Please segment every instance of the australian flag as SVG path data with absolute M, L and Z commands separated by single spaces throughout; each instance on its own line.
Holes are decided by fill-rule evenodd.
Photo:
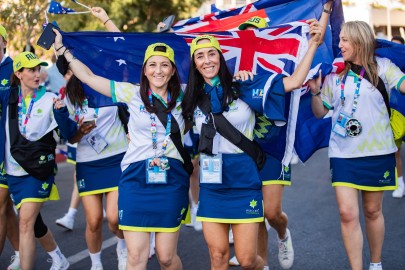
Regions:
M 51 1 L 48 11 L 48 13 L 55 14 L 76 14 L 76 11 L 70 8 L 64 7 L 58 2 L 54 1 Z

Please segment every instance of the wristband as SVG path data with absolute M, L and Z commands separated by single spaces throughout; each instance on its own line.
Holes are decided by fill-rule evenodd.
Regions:
M 310 94 L 311 92 L 311 96 L 319 96 L 321 93 L 321 91 L 320 91 L 314 94 L 311 90 Z
M 104 22 L 104 26 L 108 21 L 112 20 L 110 18 L 108 19 Z
M 58 51 L 65 46 L 63 45 L 57 49 L 55 50 Z

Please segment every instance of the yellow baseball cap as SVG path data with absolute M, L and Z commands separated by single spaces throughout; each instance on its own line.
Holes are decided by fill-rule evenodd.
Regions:
M 268 25 L 265 19 L 261 17 L 255 16 L 249 19 L 245 22 L 239 25 L 238 29 L 241 30 L 245 30 L 248 26 L 252 26 L 258 28 L 263 28 L 268 27 Z
M 21 69 L 22 68 L 31 68 L 35 67 L 39 65 L 44 66 L 48 66 L 48 62 L 42 61 L 34 54 L 30 52 L 23 52 L 14 57 L 13 64 L 13 71 L 15 72 Z
M 210 35 L 200 35 L 192 40 L 190 47 L 190 49 L 191 57 L 192 57 L 196 50 L 200 49 L 201 48 L 206 48 L 213 47 L 219 51 L 222 52 L 221 48 L 217 39 L 214 37 Z M 210 41 L 207 43 L 196 44 L 201 40 L 204 40 L 205 39 Z
M 174 51 L 171 47 L 164 43 L 155 43 L 150 45 L 149 45 L 146 50 L 145 53 L 144 64 L 150 57 L 155 56 L 163 56 L 168 58 L 171 62 L 175 64 L 174 55 Z M 165 47 L 166 49 L 166 51 L 165 52 L 159 51 L 156 50 L 156 47 Z
M 4 38 L 2 39 L 7 40 L 7 32 L 5 28 L 1 25 L 0 26 L 0 35 Z

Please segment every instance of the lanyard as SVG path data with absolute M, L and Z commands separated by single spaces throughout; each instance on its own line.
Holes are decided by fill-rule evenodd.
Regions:
M 26 137 L 26 127 L 30 118 L 33 107 L 34 104 L 36 100 L 37 90 L 35 89 L 33 94 L 31 96 L 31 100 L 28 109 L 28 111 L 26 111 L 26 114 L 24 122 L 22 121 L 22 117 L 24 110 L 25 106 L 25 102 L 23 102 L 23 99 L 20 87 L 19 88 L 18 108 L 18 121 L 20 128 L 22 125 L 22 129 L 21 132 L 24 137 Z
M 363 78 L 363 77 L 365 70 L 363 66 L 362 68 L 359 77 L 357 81 L 356 88 L 354 95 L 353 105 L 352 109 L 351 116 L 353 116 L 357 109 L 358 100 L 360 87 L 361 81 Z M 342 107 L 344 107 L 345 103 L 345 98 L 344 91 L 346 79 L 348 75 L 349 72 L 347 72 L 343 78 L 341 82 L 341 96 L 340 96 Z
M 157 136 L 156 119 L 156 115 L 152 113 L 150 114 L 151 126 L 152 143 L 153 149 L 155 154 L 154 155 L 155 158 L 159 156 L 161 156 L 157 154 Z M 170 141 L 171 125 L 172 114 L 169 112 L 167 115 L 167 122 L 166 129 L 165 138 L 162 144 L 162 150 L 161 155 L 164 156 L 164 153 L 167 147 L 168 142 Z M 153 104 L 152 93 L 152 92 L 149 88 L 148 92 L 148 96 L 150 104 Z M 169 103 L 171 99 L 170 91 L 168 94 L 167 103 Z
M 78 123 L 81 115 L 86 113 L 88 109 L 88 101 L 89 100 L 85 99 L 82 104 L 82 108 L 80 109 L 81 108 L 77 105 L 76 104 L 75 110 L 75 114 L 74 118 L 76 123 Z M 98 116 L 99 108 L 95 108 L 94 118 L 98 118 Z

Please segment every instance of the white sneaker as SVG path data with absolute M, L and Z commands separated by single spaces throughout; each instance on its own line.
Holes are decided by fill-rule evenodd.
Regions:
M 229 233 L 229 244 L 234 244 L 234 240 L 233 235 L 232 228 L 230 228 Z
M 193 226 L 196 231 L 202 231 L 202 222 L 196 220 L 197 210 L 198 208 L 199 207 L 195 206 L 191 208 L 191 217 Z
M 76 220 L 70 216 L 66 214 L 61 218 L 56 220 L 56 224 L 68 230 L 73 230 L 74 226 L 74 221 Z
M 103 270 L 103 268 L 102 264 L 95 264 L 97 265 L 92 265 L 91 269 L 89 270 Z
M 382 265 L 381 264 L 375 265 L 371 265 L 370 263 L 369 270 L 383 270 Z
M 230 266 L 238 266 L 240 265 L 236 257 L 237 256 L 233 256 L 229 261 L 230 262 L 228 262 Z
M 60 263 L 55 261 L 49 260 L 52 261 L 52 265 L 50 269 L 51 270 L 64 270 L 68 269 L 70 265 L 68 261 L 67 260 L 64 255 L 62 255 L 63 259 Z
M 269 265 L 268 267 L 267 265 L 263 267 L 263 270 L 270 270 Z
M 118 266 L 118 270 L 124 270 L 126 269 L 127 257 L 127 249 L 125 248 L 126 249 L 117 250 Z
M 7 268 L 7 270 L 20 270 L 20 259 L 19 255 L 15 255 L 11 256 L 10 264 L 11 263 Z
M 293 248 L 291 235 L 289 230 L 287 227 L 286 233 L 287 235 L 285 240 L 278 240 L 279 251 L 278 256 L 279 261 L 280 265 L 283 269 L 288 269 L 292 267 L 294 260 L 294 252 Z
M 105 220 L 107 218 L 106 211 L 103 207 L 103 219 Z
M 398 185 L 398 187 L 394 192 L 393 190 L 392 197 L 397 198 L 402 198 L 405 194 L 405 187 L 401 185 Z

